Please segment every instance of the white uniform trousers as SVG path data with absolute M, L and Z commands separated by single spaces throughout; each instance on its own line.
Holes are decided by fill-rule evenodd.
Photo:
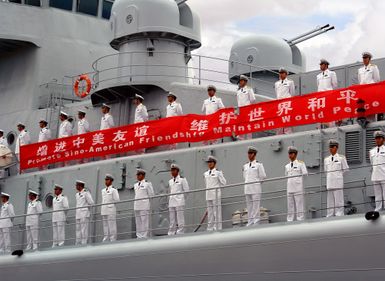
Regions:
M 383 208 L 383 202 L 385 198 L 385 181 L 374 181 L 373 184 L 375 199 L 375 211 L 381 211 Z
M 65 221 L 62 221 L 58 222 L 52 222 L 53 234 L 53 247 L 58 246 L 63 246 L 65 242 Z
M 344 216 L 344 198 L 343 189 L 337 189 L 333 190 L 328 190 L 327 193 L 327 217 L 336 216 Z
M 295 214 L 297 220 L 300 221 L 304 220 L 304 195 L 302 191 L 301 192 L 289 193 L 287 195 L 287 208 L 288 206 L 287 221 L 289 221 L 289 222 L 294 220 Z
M 178 206 L 176 207 L 169 207 L 169 215 L 170 221 L 168 235 L 182 234 L 184 233 L 184 229 L 185 221 L 184 212 L 185 206 Z
M 137 238 L 146 238 L 148 237 L 149 229 L 149 220 L 150 214 L 149 210 L 135 210 L 136 231 L 136 233 Z
M 90 218 L 88 217 L 84 217 L 86 218 L 76 219 L 76 245 L 81 245 L 79 244 L 86 245 L 88 241 L 89 225 Z
M 261 195 L 259 194 L 245 194 L 246 198 L 246 202 L 248 214 L 248 221 L 247 226 L 253 225 L 254 224 L 258 224 L 260 220 L 260 203 Z
M 11 228 L 7 227 L 3 228 L 0 228 L 0 254 L 1 252 L 10 253 L 11 251 L 11 245 L 10 232 Z
M 113 215 L 104 215 L 102 216 L 103 226 L 104 235 L 103 242 L 108 241 L 112 241 L 110 242 L 116 241 L 117 237 L 117 231 L 116 216 L 115 214 Z
M 35 225 L 33 226 L 26 226 L 27 241 L 27 245 L 26 250 L 31 250 L 31 249 L 35 250 L 38 248 L 39 232 L 39 225 Z
M 222 214 L 221 203 L 221 199 L 217 199 L 219 200 L 207 200 L 206 203 L 207 201 L 208 220 L 207 231 L 220 230 L 222 229 Z

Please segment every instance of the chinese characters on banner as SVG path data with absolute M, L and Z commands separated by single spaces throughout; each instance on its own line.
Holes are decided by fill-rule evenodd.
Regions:
M 23 170 L 54 163 L 86 158 L 98 157 L 162 145 L 184 142 L 200 142 L 230 136 L 234 133 L 238 135 L 284 127 L 290 127 L 315 123 L 324 123 L 349 118 L 357 117 L 358 100 L 365 109 L 365 115 L 371 115 L 385 112 L 385 81 L 377 84 L 352 86 L 348 88 L 265 102 L 239 108 L 239 113 L 235 113 L 235 108 L 226 108 L 207 116 L 191 114 L 124 126 L 101 131 L 97 131 L 75 136 L 22 146 L 20 156 L 20 168 Z

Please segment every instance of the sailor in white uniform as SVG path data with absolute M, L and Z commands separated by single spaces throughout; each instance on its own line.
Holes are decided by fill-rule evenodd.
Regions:
M 134 208 L 136 224 L 136 234 L 137 238 L 147 238 L 149 234 L 150 205 L 150 197 L 154 196 L 154 190 L 151 182 L 147 182 L 145 179 L 146 171 L 142 169 L 137 169 L 137 174 L 136 172 L 138 182 L 134 184 L 135 197 Z
M 2 203 L 0 217 L 0 254 L 3 253 L 11 253 L 11 238 L 10 234 L 13 224 L 12 220 L 15 215 L 13 206 L 9 201 L 10 195 L 6 193 L 2 192 L 1 193 L 1 201 Z
M 377 65 L 371 63 L 372 55 L 370 52 L 364 52 L 362 55 L 363 63 L 363 67 L 359 68 L 358 71 L 358 80 L 359 84 L 371 84 L 376 83 L 380 81 L 380 74 Z
M 115 203 L 120 201 L 118 190 L 114 188 L 112 184 L 114 180 L 113 176 L 109 174 L 106 174 L 105 179 L 105 186 L 102 190 L 102 199 L 101 214 L 103 222 L 103 227 L 104 235 L 103 242 L 110 241 L 116 241 L 117 237 L 116 211 Z
M 244 75 L 240 75 L 239 81 L 238 86 L 239 84 L 239 87 L 237 91 L 237 101 L 238 107 L 241 107 L 250 105 L 254 103 L 255 103 L 256 99 L 253 89 L 247 85 L 249 79 L 248 77 Z M 238 136 L 238 139 L 242 140 L 245 139 L 250 139 L 252 138 L 252 134 L 246 134 L 242 136 Z
M 59 129 L 58 138 L 63 138 L 68 137 L 73 135 L 73 129 L 71 124 L 68 120 L 69 115 L 66 112 L 62 111 L 60 113 L 60 117 L 61 123 Z
M 177 98 L 175 94 L 171 92 L 169 92 L 167 96 L 168 102 L 169 104 L 167 105 L 166 112 L 166 118 L 170 117 L 179 116 L 183 115 L 183 112 L 181 104 L 176 101 Z M 171 144 L 170 146 L 169 144 L 169 149 L 173 150 L 177 148 L 177 144 Z
M 348 171 L 349 167 L 347 163 L 346 157 L 342 155 L 337 153 L 339 145 L 338 141 L 334 140 L 329 140 L 329 148 L 331 155 L 325 158 L 324 163 L 324 168 L 326 173 L 327 179 L 327 217 L 336 216 L 344 216 L 344 195 L 343 191 L 344 183 L 344 173 Z
M 95 204 L 89 191 L 85 190 L 85 182 L 80 180 L 76 180 L 76 188 L 78 192 L 76 194 L 76 245 L 83 245 L 87 244 L 88 240 L 89 227 L 90 217 L 90 207 Z
M 86 118 L 86 112 L 83 110 L 78 110 L 78 119 L 77 134 L 79 135 L 84 134 L 90 132 L 90 126 L 88 121 Z
M 169 181 L 170 194 L 169 197 L 169 209 L 170 223 L 169 228 L 168 235 L 183 234 L 184 232 L 185 219 L 184 215 L 185 205 L 185 194 L 182 193 L 189 191 L 189 186 L 186 178 L 179 176 L 180 169 L 178 165 L 172 163 L 171 168 L 171 174 L 172 178 Z M 176 194 L 180 192 L 181 194 Z
M 69 207 L 68 199 L 66 195 L 65 197 L 62 192 L 64 188 L 58 184 L 54 184 L 54 192 L 55 196 L 53 199 L 53 210 L 52 217 L 53 239 L 53 243 L 52 247 L 63 246 L 65 242 L 65 233 L 66 215 L 66 211 Z
M 287 217 L 287 221 L 293 221 L 296 215 L 297 220 L 301 221 L 305 219 L 304 208 L 304 197 L 303 176 L 308 174 L 305 163 L 297 159 L 298 150 L 295 147 L 291 146 L 288 148 L 288 152 L 290 161 L 285 167 L 285 176 L 288 177 L 287 182 L 287 204 L 288 210 Z
M 33 190 L 29 190 L 29 201 L 27 210 L 26 223 L 27 241 L 27 245 L 26 250 L 37 250 L 38 246 L 39 236 L 39 221 L 40 215 L 43 211 L 41 202 L 37 200 L 38 194 L 39 193 Z
M 107 104 L 103 103 L 102 106 L 101 110 L 103 115 L 101 119 L 100 131 L 101 130 L 109 129 L 114 127 L 114 121 L 112 116 L 110 113 L 110 111 L 111 107 Z
M 133 101 L 134 105 L 136 105 L 134 120 L 134 123 L 138 123 L 145 122 L 149 120 L 149 118 L 146 106 L 143 104 L 144 100 L 144 97 L 140 95 L 136 94 Z
M 221 198 L 221 191 L 220 187 L 226 185 L 226 180 L 223 174 L 223 172 L 216 169 L 217 159 L 213 156 L 209 156 L 207 160 L 207 164 L 209 169 L 204 174 L 204 179 L 206 187 L 206 197 L 208 220 L 207 231 L 220 230 L 222 229 L 222 221 Z
M 15 152 L 16 155 L 18 160 L 20 161 L 20 147 L 31 143 L 31 139 L 29 133 L 25 128 L 25 124 L 19 122 L 17 126 L 17 128 L 19 132 L 19 134 L 16 141 Z
M 207 88 L 209 98 L 204 100 L 202 107 L 202 112 L 208 115 L 212 114 L 225 107 L 222 101 L 222 99 L 217 97 L 216 94 L 216 87 L 213 85 L 209 85 Z M 208 141 L 202 142 L 206 145 L 216 144 L 219 141 L 215 140 L 210 140 L 212 141 Z
M 385 199 L 385 145 L 384 147 L 385 133 L 382 131 L 376 131 L 374 134 L 375 141 L 376 143 L 376 147 L 372 148 L 369 153 L 370 155 L 370 160 L 373 168 L 372 169 L 371 181 L 373 182 L 374 193 L 375 197 L 375 211 L 381 211 L 384 207 L 383 203 Z
M 282 99 L 289 98 L 295 96 L 295 85 L 293 80 L 287 78 L 288 74 L 288 72 L 285 68 L 281 67 L 279 70 L 279 79 L 275 84 L 275 90 L 277 99 Z M 289 127 L 287 128 L 281 128 L 277 130 L 277 134 L 288 134 L 292 133 L 292 129 Z
M 51 132 L 49 128 L 47 127 L 48 123 L 46 120 L 42 119 L 39 123 L 40 128 L 38 142 L 44 142 L 48 141 L 52 139 L 51 134 Z
M 2 145 L 8 147 L 7 139 L 4 137 L 4 131 L 0 129 L 0 145 Z
M 262 163 L 257 162 L 256 158 L 257 152 L 257 148 L 250 146 L 248 149 L 248 156 L 249 162 L 243 165 L 243 177 L 245 182 L 244 191 L 246 198 L 246 202 L 248 213 L 248 221 L 247 226 L 259 223 L 260 219 L 260 203 L 262 190 L 261 189 L 261 183 L 266 177 L 265 169 Z

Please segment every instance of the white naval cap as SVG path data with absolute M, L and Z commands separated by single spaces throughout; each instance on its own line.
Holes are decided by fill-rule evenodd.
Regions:
M 170 91 L 170 93 L 169 91 L 167 97 L 174 97 L 172 98 L 177 99 L 177 97 L 174 93 Z
M 288 72 L 284 67 L 280 67 L 278 72 L 281 73 L 288 73 Z
M 289 154 L 292 153 L 298 153 L 298 149 L 297 148 L 293 146 L 289 146 L 288 148 L 288 152 Z
M 146 170 L 140 168 L 136 170 L 136 175 L 142 174 L 145 175 L 146 174 Z
M 259 151 L 253 146 L 249 146 L 248 149 L 248 153 L 256 153 Z
M 102 107 L 107 107 L 105 108 L 111 109 L 111 106 L 105 103 L 104 104 L 103 102 Z
M 170 170 L 171 169 L 175 169 L 179 171 L 180 169 L 180 167 L 176 164 L 171 164 Z
M 25 127 L 26 126 L 23 122 L 19 122 L 18 121 L 17 126 L 21 126 Z
M 208 91 L 212 90 L 216 92 L 216 90 L 217 90 L 215 85 L 208 85 L 207 87 L 207 91 Z
M 63 190 L 63 186 L 59 184 L 54 183 L 56 184 L 54 184 L 54 189 L 58 188 L 62 190 Z
M 134 99 L 138 99 L 144 101 L 144 97 L 138 94 L 135 94 Z
M 31 189 L 29 189 L 28 193 L 31 194 L 33 194 L 37 196 L 39 195 L 39 193 Z
M 81 113 L 86 114 L 86 111 L 84 110 L 78 110 L 78 113 Z
M 249 79 L 246 75 L 240 75 L 239 80 L 239 81 L 243 80 L 247 82 Z
M 3 192 L 1 192 L 1 196 L 4 196 L 9 198 L 10 196 L 10 194 Z
M 374 134 L 374 138 L 379 138 L 380 137 L 385 138 L 385 133 L 382 131 L 375 131 Z
M 362 53 L 362 58 L 370 57 L 369 58 L 371 59 L 373 57 L 371 53 L 367 51 Z
M 208 156 L 208 157 L 206 161 L 207 162 L 212 162 L 217 163 L 217 159 L 213 156 L 212 155 Z
M 44 119 L 40 119 L 39 123 L 43 123 L 48 124 L 48 122 Z
M 325 65 L 329 65 L 329 62 L 325 59 L 321 59 L 320 61 L 320 65 L 325 64 Z
M 84 186 L 87 184 L 83 181 L 81 180 L 76 180 L 75 184 L 76 182 L 76 184 L 80 184 Z
M 4 133 L 4 130 L 0 129 L 0 133 Z
M 334 139 L 330 139 L 329 142 L 329 147 L 337 146 L 338 147 L 339 146 L 339 142 L 338 141 Z
M 107 180 L 108 179 L 113 181 L 114 179 L 114 177 L 110 174 L 106 174 L 105 176 L 105 180 Z
M 62 115 L 68 117 L 69 115 L 69 114 L 63 111 L 60 111 L 60 115 Z

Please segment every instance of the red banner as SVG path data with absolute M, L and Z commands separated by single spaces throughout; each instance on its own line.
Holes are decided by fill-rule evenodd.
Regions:
M 101 131 L 97 131 L 75 136 L 22 146 L 20 156 L 20 166 L 22 170 L 54 163 L 87 158 L 98 157 L 168 144 L 187 142 L 200 142 L 230 136 L 234 133 L 238 135 L 284 127 L 290 127 L 315 123 L 322 123 L 360 116 L 360 114 L 364 116 L 385 112 L 385 82 L 368 85 L 356 85 L 348 88 L 305 95 L 286 99 L 263 102 L 240 108 L 238 113 L 234 108 L 227 108 L 207 116 L 191 114 L 124 126 Z

